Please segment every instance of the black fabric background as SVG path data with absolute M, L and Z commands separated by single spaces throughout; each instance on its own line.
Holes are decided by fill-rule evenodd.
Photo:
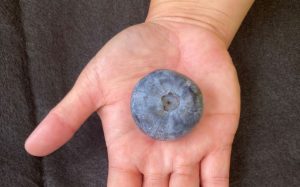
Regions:
M 36 0 L 0 0 L 0 186 L 47 186 L 51 187 L 106 186 L 107 168 L 107 155 L 100 120 L 96 115 L 91 116 L 71 141 L 62 148 L 51 155 L 42 159 L 29 156 L 25 152 L 23 148 L 24 141 L 37 124 L 49 111 L 67 92 L 84 66 L 89 60 L 110 38 L 123 29 L 132 24 L 143 22 L 147 13 L 149 1 L 133 0 L 64 0 L 58 1 Z M 300 109 L 299 105 L 300 93 L 300 60 L 299 56 L 300 4 L 298 0 L 282 1 L 265 0 L 256 2 L 243 23 L 229 50 L 238 71 L 242 92 L 242 110 L 240 124 L 233 147 L 230 184 L 237 187 L 242 186 L 300 186 Z

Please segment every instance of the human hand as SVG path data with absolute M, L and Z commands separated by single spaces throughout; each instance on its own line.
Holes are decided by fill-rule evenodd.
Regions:
M 123 31 L 108 42 L 83 70 L 73 88 L 68 94 L 48 115 L 30 137 L 26 143 L 26 148 L 29 153 L 39 156 L 47 155 L 69 140 L 88 116 L 95 111 L 100 115 L 103 125 L 108 152 L 109 162 L 109 169 L 108 186 L 141 186 L 142 182 L 144 186 L 199 186 L 200 181 L 203 186 L 226 186 L 228 182 L 231 146 L 238 122 L 240 101 L 239 94 L 239 86 L 235 70 L 223 41 L 212 32 L 199 26 L 168 21 L 155 21 L 133 26 Z M 176 71 L 190 77 L 202 91 L 204 102 L 204 113 L 199 123 L 190 133 L 174 141 L 157 141 L 150 138 L 141 132 L 135 124 L 131 116 L 130 107 L 130 99 L 133 88 L 138 81 L 147 74 L 157 69 L 168 69 Z
M 25 146 L 26 150 L 33 155 L 44 156 L 57 149 L 69 140 L 91 113 L 97 111 L 101 119 L 108 151 L 109 167 L 108 186 L 169 186 L 173 187 L 180 186 L 228 186 L 231 145 L 237 128 L 240 109 L 240 99 L 238 79 L 227 48 L 243 18 L 254 0 L 240 1 L 229 0 L 211 1 L 200 1 L 192 0 L 186 1 L 152 0 L 147 22 L 126 29 L 117 35 L 105 45 L 83 70 L 71 91 L 67 95 L 47 116 L 27 140 Z M 185 75 L 193 80 L 202 91 L 204 106 L 203 114 L 201 119 L 191 132 L 180 138 L 172 141 L 160 141 L 154 140 L 143 134 L 135 124 L 130 112 L 130 98 L 133 88 L 138 81 L 147 74 L 158 69 L 169 69 Z M 231 6 L 236 6 L 240 9 L 231 10 Z

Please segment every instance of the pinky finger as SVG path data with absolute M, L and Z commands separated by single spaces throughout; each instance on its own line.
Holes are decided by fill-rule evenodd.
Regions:
M 201 186 L 206 187 L 228 187 L 229 185 L 229 174 L 230 164 L 231 146 L 221 148 L 214 151 L 210 153 L 202 160 L 201 165 Z

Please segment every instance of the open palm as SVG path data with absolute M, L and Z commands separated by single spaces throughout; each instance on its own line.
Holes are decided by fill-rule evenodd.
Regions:
M 147 186 L 190 186 L 228 186 L 229 167 L 231 146 L 238 123 L 240 106 L 239 87 L 235 70 L 225 44 L 212 32 L 199 26 L 167 21 L 158 21 L 145 23 L 127 28 L 110 40 L 90 62 L 82 72 L 73 88 L 63 100 L 52 110 L 26 142 L 26 150 L 34 155 L 41 156 L 47 155 L 68 141 L 84 121 L 92 112 L 97 111 L 102 120 L 109 158 L 109 169 L 108 186 L 116 187 L 120 186 L 124 187 Z M 154 140 L 142 133 L 135 124 L 130 111 L 130 101 L 131 93 L 136 83 L 147 74 L 158 69 L 170 69 L 183 74 L 192 79 L 202 91 L 204 102 L 204 112 L 200 121 L 190 133 L 176 140 L 170 141 L 160 141 Z

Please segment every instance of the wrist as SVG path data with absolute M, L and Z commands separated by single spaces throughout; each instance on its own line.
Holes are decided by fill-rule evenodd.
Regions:
M 150 5 L 149 12 L 147 17 L 146 22 L 154 22 L 162 20 L 171 21 L 196 25 L 204 28 L 213 32 L 228 46 L 233 38 L 247 12 L 251 6 L 254 0 L 220 0 L 216 1 L 200 0 L 152 0 Z

